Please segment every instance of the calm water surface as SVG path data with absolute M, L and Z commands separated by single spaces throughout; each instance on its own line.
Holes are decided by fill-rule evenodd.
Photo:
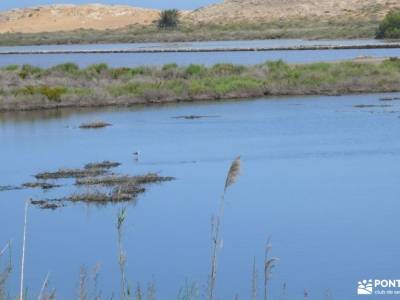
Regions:
M 160 299 L 174 299 L 185 282 L 197 282 L 200 290 L 204 291 L 209 271 L 210 251 L 210 219 L 217 210 L 227 171 L 232 160 L 238 155 L 242 155 L 243 169 L 238 182 L 228 191 L 222 228 L 223 246 L 220 254 L 217 293 L 221 299 L 233 299 L 237 293 L 244 299 L 249 299 L 253 256 L 257 261 L 261 278 L 265 242 L 271 235 L 273 247 L 272 255 L 280 258 L 272 280 L 272 299 L 278 299 L 285 282 L 290 299 L 303 299 L 303 290 L 309 291 L 311 299 L 322 299 L 326 290 L 330 289 L 335 299 L 357 299 L 355 288 L 358 280 L 366 278 L 399 278 L 400 263 L 397 258 L 400 248 L 397 231 L 399 227 L 400 163 L 400 101 L 384 102 L 391 107 L 354 108 L 358 104 L 383 104 L 378 99 L 384 95 L 362 95 L 336 97 L 276 98 L 255 100 L 77 112 L 70 111 L 0 115 L 0 185 L 16 185 L 33 180 L 32 174 L 61 167 L 79 167 L 90 161 L 115 160 L 124 164 L 115 171 L 138 174 L 150 171 L 177 177 L 176 181 L 153 186 L 133 204 L 128 205 L 128 217 L 124 235 L 128 259 L 128 277 L 132 287 L 139 281 L 144 286 L 154 279 Z M 29 211 L 26 270 L 26 279 L 32 298 L 37 294 L 45 276 L 50 271 L 51 284 L 63 299 L 70 299 L 77 294 L 80 266 L 86 266 L 90 271 L 97 263 L 101 264 L 100 285 L 105 298 L 119 292 L 115 217 L 120 206 L 95 207 L 77 204 L 54 211 L 46 211 L 31 207 Z M 25 190 L 0 192 L 0 247 L 12 238 L 14 261 L 17 267 L 20 254 L 24 203 L 27 198 L 53 198 L 75 190 L 72 185 L 53 191 Z M 77 128 L 82 122 L 99 119 L 113 123 L 112 127 L 96 131 L 84 131 Z M 172 117 L 189 114 L 218 116 L 196 120 L 181 120 Z M 11 292 L 16 295 L 18 288 L 18 270 L 14 271 L 10 284 Z M 141 153 L 140 161 L 135 162 L 131 154 L 138 149 Z
M 263 63 L 267 60 L 276 60 L 281 59 L 293 63 L 303 63 L 321 61 L 331 61 L 349 59 L 365 56 L 384 57 L 399 56 L 399 49 L 350 49 L 346 50 L 290 51 L 248 52 L 236 52 L 178 53 L 136 53 L 92 54 L 49 54 L 33 55 L 29 54 L 9 55 L 0 55 L 0 67 L 12 64 L 30 64 L 44 67 L 48 67 L 67 62 L 73 62 L 83 67 L 97 63 L 106 63 L 113 67 L 133 67 L 143 65 L 161 65 L 171 63 L 176 63 L 180 65 L 198 64 L 211 65 L 218 63 L 251 64 Z M 279 47 L 325 45 L 345 45 L 378 44 L 385 42 L 377 40 L 320 40 L 312 41 L 292 39 L 288 40 L 271 40 L 237 41 L 200 42 L 182 43 L 156 43 L 81 45 L 56 45 L 34 46 L 0 47 L 0 52 L 13 51 L 52 50 L 106 50 L 137 49 L 144 48 L 148 49 L 167 48 L 214 48 L 257 47 Z

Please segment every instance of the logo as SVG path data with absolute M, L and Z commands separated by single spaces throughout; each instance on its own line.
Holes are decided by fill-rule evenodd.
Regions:
M 364 281 L 359 281 L 358 284 L 357 294 L 360 295 L 372 295 L 373 293 L 373 281 L 371 280 L 362 280 Z
M 357 294 L 360 295 L 395 295 L 400 296 L 400 279 L 377 279 L 373 280 L 371 279 L 369 280 L 363 280 L 358 282 L 357 289 Z

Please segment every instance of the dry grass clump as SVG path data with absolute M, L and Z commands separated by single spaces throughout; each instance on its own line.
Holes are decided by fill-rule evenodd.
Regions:
M 382 108 L 391 107 L 391 105 L 380 105 L 364 104 L 358 104 L 360 105 L 355 105 L 352 107 L 357 108 L 375 108 L 379 107 Z
M 90 168 L 88 169 L 59 169 L 58 171 L 52 172 L 45 172 L 37 174 L 34 177 L 37 179 L 45 180 L 48 179 L 52 179 L 73 178 L 82 178 L 90 176 L 95 176 L 104 175 L 106 172 L 106 170 L 97 168 Z
M 60 169 L 54 172 L 43 172 L 34 176 L 39 180 L 56 179 L 63 179 L 74 178 L 76 186 L 96 186 L 88 192 L 82 193 L 75 192 L 71 195 L 56 199 L 32 200 L 31 204 L 43 209 L 54 209 L 65 206 L 65 202 L 80 202 L 102 204 L 129 201 L 133 200 L 140 194 L 146 192 L 145 185 L 148 184 L 157 183 L 174 180 L 173 177 L 160 176 L 156 173 L 149 173 L 142 175 L 119 175 L 111 173 L 109 170 L 122 165 L 118 162 L 109 161 L 105 161 L 86 164 L 83 169 Z M 45 190 L 61 186 L 54 184 L 41 181 L 23 184 L 21 187 L 26 188 L 35 188 L 39 187 Z
M 400 100 L 400 97 L 383 97 L 378 100 L 382 101 L 391 101 Z
M 108 169 L 115 168 L 121 165 L 121 163 L 117 162 L 108 161 L 104 161 L 102 162 L 94 163 L 90 163 L 86 164 L 84 168 L 87 169 Z
M 38 207 L 42 209 L 47 209 L 54 210 L 58 208 L 63 207 L 64 205 L 61 200 L 57 200 L 57 199 L 55 200 L 32 200 L 29 202 L 33 205 Z
M 100 121 L 91 121 L 93 122 L 84 123 L 79 126 L 79 128 L 84 129 L 98 129 L 110 126 L 112 126 L 112 124 L 106 122 Z
M 113 202 L 128 201 L 132 200 L 133 199 L 138 195 L 145 192 L 146 190 L 145 188 L 139 185 L 131 184 L 127 184 L 125 185 L 119 186 L 114 188 L 111 193 L 112 199 Z
M 0 186 L 0 192 L 7 191 L 18 190 L 22 188 L 17 186 L 12 186 L 8 185 L 6 186 Z
M 112 201 L 112 197 L 109 194 L 97 191 L 94 192 L 78 194 L 74 194 L 66 198 L 70 201 L 75 202 L 93 202 L 104 203 Z
M 112 175 L 100 177 L 96 177 L 78 178 L 76 180 L 76 185 L 93 185 L 114 186 L 124 184 L 137 185 L 144 184 L 157 183 L 161 182 L 170 181 L 174 179 L 173 177 L 166 177 L 160 176 L 155 173 L 147 173 L 149 174 L 135 176 L 121 175 Z
M 207 116 L 190 115 L 189 115 L 185 116 L 181 116 L 173 117 L 175 119 L 184 119 L 189 120 L 196 119 L 207 118 Z
M 79 194 L 74 194 L 65 199 L 74 202 L 79 202 L 92 203 L 103 204 L 129 201 L 133 200 L 140 194 L 145 192 L 146 190 L 145 188 L 139 185 L 131 184 L 127 184 L 114 187 L 109 193 L 97 191 Z
M 40 188 L 45 190 L 50 189 L 56 188 L 60 187 L 60 185 L 44 182 L 29 182 L 31 183 L 26 183 L 22 184 L 22 187 L 29 188 Z

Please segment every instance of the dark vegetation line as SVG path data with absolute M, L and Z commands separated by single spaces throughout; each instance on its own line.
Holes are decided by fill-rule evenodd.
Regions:
M 373 38 L 380 22 L 374 21 L 330 22 L 318 21 L 304 21 L 284 21 L 277 23 L 248 23 L 222 24 L 197 24 L 182 22 L 177 28 L 169 29 L 161 29 L 155 25 L 146 26 L 132 25 L 124 28 L 107 30 L 79 29 L 79 30 L 60 32 L 26 33 L 8 33 L 0 34 L 0 46 L 21 45 L 80 44 L 121 43 L 166 42 L 183 42 L 202 41 L 235 40 L 274 39 L 296 38 L 307 39 L 340 39 Z
M 86 50 L 24 50 L 0 51 L 0 55 L 25 55 L 29 54 L 33 55 L 60 54 L 100 54 L 123 53 L 179 53 L 212 52 L 252 52 L 287 51 L 301 51 L 324 50 L 340 50 L 363 49 L 396 49 L 400 48 L 400 43 L 386 43 L 384 44 L 371 44 L 349 45 L 324 45 L 302 46 L 278 47 L 237 47 L 215 48 L 168 48 L 163 48 L 153 49 L 149 48 L 131 49 L 114 49 Z
M 138 104 L 159 104 L 175 102 L 245 98 L 285 95 L 336 95 L 350 93 L 392 92 L 400 91 L 400 61 L 397 57 L 381 61 L 363 62 L 352 61 L 332 63 L 318 63 L 295 65 L 290 65 L 280 61 L 270 61 L 260 65 L 248 66 L 228 64 L 219 64 L 209 67 L 198 65 L 190 65 L 186 67 L 180 67 L 175 64 L 170 64 L 159 67 L 110 68 L 105 64 L 93 65 L 83 69 L 72 63 L 63 64 L 47 69 L 43 69 L 29 65 L 13 65 L 0 69 L 0 111 L 33 110 L 70 107 L 128 106 Z

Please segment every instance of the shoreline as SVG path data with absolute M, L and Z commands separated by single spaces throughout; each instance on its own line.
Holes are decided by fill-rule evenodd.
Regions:
M 385 94 L 396 93 L 400 93 L 400 86 L 396 89 L 391 88 L 378 90 L 363 90 L 345 91 L 336 94 L 327 92 L 325 93 L 299 93 L 261 94 L 248 93 L 250 94 L 242 94 L 235 96 L 229 95 L 216 98 L 204 96 L 196 98 L 169 99 L 149 101 L 141 99 L 131 99 L 124 102 L 119 102 L 111 100 L 100 100 L 96 103 L 66 103 L 39 105 L 34 104 L 16 108 L 10 107 L 3 107 L 0 103 L 0 116 L 2 114 L 13 113 L 55 111 L 65 109 L 91 109 L 114 108 L 150 107 L 159 106 L 171 105 L 183 103 L 198 103 L 207 102 L 211 103 L 235 101 L 249 101 L 259 99 L 282 98 L 305 97 L 316 97 L 320 96 L 329 97 L 339 97 L 349 95 Z
M 139 53 L 183 53 L 214 52 L 260 52 L 283 51 L 304 51 L 327 50 L 375 49 L 400 49 L 400 43 L 389 43 L 387 44 L 372 44 L 350 45 L 326 45 L 304 46 L 276 47 L 238 47 L 216 48 L 164 48 L 154 49 L 150 48 L 134 49 L 120 49 L 112 50 L 114 49 L 94 50 L 46 50 L 4 51 L 0 51 L 0 55 L 35 55 L 58 54 L 98 54 Z

